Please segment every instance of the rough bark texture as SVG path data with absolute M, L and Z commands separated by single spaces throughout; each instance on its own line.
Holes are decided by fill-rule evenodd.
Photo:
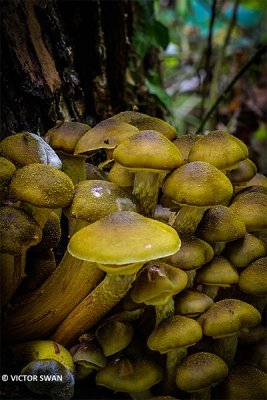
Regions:
M 134 32 L 138 24 L 138 2 L 129 0 L 56 1 L 52 0 L 13 0 L 2 2 L 1 44 L 2 76 L 1 107 L 1 138 L 22 130 L 44 133 L 58 120 L 87 122 L 91 125 L 120 111 L 130 109 L 136 104 L 141 111 L 162 117 L 161 112 L 153 96 L 149 96 L 143 82 L 146 68 L 144 62 L 137 62 L 132 43 Z M 134 75 L 129 69 L 130 60 L 134 68 Z

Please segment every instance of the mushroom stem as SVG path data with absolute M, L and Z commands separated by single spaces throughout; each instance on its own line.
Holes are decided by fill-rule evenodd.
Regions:
M 79 155 L 80 156 L 74 156 L 70 154 L 69 154 L 61 152 L 58 153 L 61 159 L 62 163 L 62 171 L 70 177 L 74 184 L 77 184 L 78 182 L 86 180 L 86 162 L 87 157 Z
M 161 174 L 147 171 L 142 171 L 138 172 L 135 172 L 134 184 L 133 189 L 133 193 L 139 201 L 140 213 L 144 215 L 144 216 L 153 217 L 154 215 L 158 199 L 160 180 L 160 175 Z
M 199 223 L 202 218 L 204 213 L 209 207 L 200 207 L 188 205 L 182 205 L 181 209 L 178 212 L 175 220 L 173 226 L 176 229 L 179 234 L 186 235 L 193 235 Z
M 211 386 L 208 387 L 203 389 L 196 392 L 191 393 L 191 395 L 190 400 L 210 400 L 211 398 Z
M 175 369 L 178 364 L 187 356 L 187 350 L 186 346 L 181 348 L 175 349 L 168 351 L 167 355 L 166 366 L 166 373 L 165 378 L 163 384 L 165 392 L 167 395 L 171 395 L 175 393 L 177 389 L 175 382 Z
M 144 400 L 153 398 L 153 396 L 150 390 L 148 389 L 146 390 L 141 392 L 135 393 L 129 393 L 129 394 L 133 400 Z
M 20 303 L 15 304 L 7 318 L 6 323 L 6 333 L 7 339 L 11 342 L 42 338 L 51 333 L 64 319 L 87 295 L 101 280 L 104 274 L 95 264 L 87 261 L 83 261 L 71 256 L 67 251 L 61 262 L 53 273 L 40 288 L 20 299 Z
M 168 302 L 162 305 L 157 305 L 155 306 L 156 318 L 156 322 L 155 326 L 157 326 L 160 322 L 169 317 L 173 315 L 174 315 L 175 311 L 174 306 L 174 301 L 172 297 L 171 297 Z
M 9 301 L 12 296 L 15 292 L 19 285 L 24 275 L 25 268 L 26 250 L 25 250 L 19 255 L 15 256 L 11 254 L 5 253 L 0 253 L 0 260 L 1 268 L 0 272 L 1 292 L 1 307 L 5 306 Z
M 230 368 L 234 360 L 237 347 L 238 339 L 238 335 L 230 335 L 232 336 L 227 336 L 216 339 L 215 338 L 214 349 L 215 354 L 222 358 Z
M 194 282 L 196 274 L 196 270 L 187 270 L 189 271 L 185 271 L 187 275 L 188 279 L 187 288 L 188 289 L 192 288 L 194 286 Z
M 81 334 L 87 331 L 102 319 L 125 295 L 130 288 L 133 281 L 134 281 L 136 274 L 124 275 L 119 275 L 110 273 L 107 273 L 106 277 L 67 317 L 61 324 L 53 334 L 51 339 L 65 346 L 69 346 L 75 342 Z

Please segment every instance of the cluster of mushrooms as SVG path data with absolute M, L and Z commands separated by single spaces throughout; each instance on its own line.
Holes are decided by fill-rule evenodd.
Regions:
M 3 337 L 5 343 L 12 351 L 27 378 L 25 382 L 31 391 L 56 399 L 72 399 L 76 381 L 88 380 L 88 399 L 92 383 L 109 389 L 110 397 L 116 397 L 117 391 L 126 398 L 205 399 L 265 399 L 267 395 L 267 329 L 264 315 L 267 301 L 267 178 L 257 172 L 255 164 L 249 159 L 246 144 L 228 132 L 216 131 L 201 135 L 179 135 L 167 122 L 136 111 L 125 111 L 99 123 L 92 128 L 85 124 L 74 122 L 60 122 L 43 137 L 29 132 L 12 134 L 0 143 L 0 185 L 1 191 L 0 226 L 1 296 Z M 54 250 L 66 235 L 62 230 L 62 219 L 68 226 L 66 251 L 57 266 Z M 30 378 L 46 374 L 60 378 L 48 383 Z M 105 154 L 105 161 L 96 167 L 90 160 L 98 153 Z

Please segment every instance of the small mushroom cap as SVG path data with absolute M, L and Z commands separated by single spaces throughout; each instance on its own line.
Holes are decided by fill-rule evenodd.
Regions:
M 101 149 L 114 149 L 117 145 L 121 143 L 130 137 L 139 133 L 139 130 L 133 126 L 127 123 L 110 119 L 107 119 L 99 123 L 91 129 L 83 136 L 81 138 L 76 145 L 75 154 L 85 153 L 86 152 Z
M 133 187 L 134 183 L 134 174 L 130 172 L 127 168 L 123 167 L 120 163 L 115 162 L 108 174 L 108 179 L 114 183 L 118 184 L 120 186 L 125 188 L 129 187 Z
M 109 320 L 101 323 L 98 327 L 96 331 L 96 336 L 104 352 L 105 356 L 109 356 L 118 352 L 122 350 L 127 347 L 133 338 L 134 330 L 133 326 L 129 322 L 123 321 L 113 320 Z
M 7 253 L 15 255 L 18 255 L 22 253 L 23 249 L 29 248 L 31 246 L 40 242 L 42 236 L 42 232 L 41 228 L 34 219 L 30 216 L 24 211 L 18 208 L 10 207 L 6 206 L 0 208 L 0 230 L 1 234 L 0 247 L 0 253 Z
M 200 352 L 187 356 L 176 368 L 175 374 L 176 376 L 176 384 L 178 388 L 189 393 L 196 392 L 214 385 L 220 382 L 225 379 L 228 374 L 228 368 L 225 362 L 218 356 L 214 354 L 205 352 Z
M 49 397 L 53 399 L 62 400 L 69 400 L 73 398 L 74 392 L 74 377 L 72 373 L 58 361 L 49 359 L 45 360 L 41 360 L 33 361 L 28 364 L 22 369 L 21 374 L 29 376 L 37 377 L 37 379 L 27 379 L 25 383 L 29 390 L 33 392 L 38 394 L 42 394 Z M 48 376 L 55 377 L 49 381 L 44 379 L 44 378 Z
M 137 303 L 144 303 L 147 305 L 152 305 L 165 304 L 173 295 L 178 293 L 186 287 L 188 279 L 186 273 L 178 268 L 173 267 L 163 262 L 151 262 L 142 269 L 138 275 L 130 291 L 130 296 L 133 301 Z
M 39 136 L 35 134 L 28 132 L 24 132 L 9 136 L 3 140 L 0 144 L 0 153 L 5 157 L 11 161 L 17 166 L 19 167 L 34 163 L 40 163 L 54 166 L 56 168 L 60 169 L 62 165 L 61 161 L 52 148 Z
M 86 181 L 82 181 L 75 185 L 73 199 L 70 205 L 64 209 L 64 213 L 70 218 L 82 219 L 90 223 L 94 222 L 101 218 L 117 211 L 136 211 L 137 208 L 133 196 L 129 195 L 125 190 L 114 183 L 101 180 L 90 180 Z
M 179 268 L 185 271 L 196 269 L 200 267 L 210 261 L 211 261 L 214 256 L 214 252 L 211 246 L 207 243 L 200 239 L 193 236 L 181 236 L 181 247 L 177 252 L 172 255 L 165 258 L 164 261 L 177 268 Z
M 265 400 L 267 396 L 267 374 L 255 367 L 247 365 L 239 365 L 232 368 L 228 376 L 220 389 L 220 393 L 223 393 L 224 398 L 228 400 L 235 400 L 239 399 L 246 400 L 250 400 L 254 399 L 261 400 Z
M 64 173 L 53 167 L 48 165 L 35 163 L 27 165 L 17 170 L 11 181 L 9 188 L 10 195 L 19 200 L 27 202 L 37 207 L 54 208 L 54 209 L 66 207 L 72 201 L 74 187 L 70 178 Z
M 177 136 L 175 128 L 173 127 L 165 121 L 159 118 L 150 116 L 149 115 L 134 111 L 124 111 L 110 118 L 121 121 L 126 122 L 138 128 L 140 131 L 145 130 L 154 130 L 162 134 L 170 140 L 173 140 Z
M 237 268 L 243 268 L 249 265 L 253 261 L 258 258 L 265 256 L 267 247 L 263 241 L 252 234 L 246 233 L 243 238 L 226 244 L 224 251 L 225 256 L 231 263 L 231 264 Z
M 14 174 L 16 170 L 16 168 L 14 164 L 10 161 L 4 157 L 0 157 L 0 190 L 2 186 L 7 184 Z
M 86 340 L 83 341 L 79 344 L 74 346 L 69 350 L 72 355 L 74 363 L 81 363 L 88 368 L 92 368 L 95 370 L 99 370 L 107 365 L 107 360 L 101 349 L 94 336 L 93 336 Z
M 237 191 L 242 190 L 246 188 L 248 189 L 249 187 L 254 186 L 259 186 L 267 189 L 267 178 L 265 175 L 258 173 L 256 173 L 254 177 L 250 180 L 243 186 L 238 186 L 234 189 Z
M 113 156 L 115 160 L 125 167 L 129 168 L 131 170 L 154 170 L 158 172 L 165 171 L 169 171 L 180 166 L 183 162 L 182 156 L 176 146 L 164 136 L 158 132 L 151 130 L 143 130 L 137 135 L 133 136 L 119 145 L 114 151 Z
M 236 166 L 236 164 L 248 157 L 248 150 L 246 145 L 240 140 L 227 132 L 219 131 L 213 131 L 206 135 L 203 135 L 193 144 L 188 157 L 188 162 L 199 161 L 204 161 L 209 163 L 213 165 L 219 169 L 231 169 Z
M 171 350 L 191 346 L 197 343 L 202 337 L 202 331 L 201 327 L 198 322 L 193 319 L 178 315 L 177 315 L 167 318 L 159 323 L 154 329 L 148 338 L 147 343 L 148 348 L 152 350 L 157 351 L 161 353 L 166 353 Z
M 234 299 L 225 299 L 213 304 L 204 314 L 203 314 L 197 319 L 202 328 L 204 334 L 211 337 L 216 338 L 238 334 L 242 330 L 259 324 L 261 320 L 261 315 L 257 309 L 251 305 L 240 300 Z
M 267 374 L 267 338 L 265 338 L 258 342 L 248 350 L 248 357 L 245 357 L 245 358 L 249 364 L 259 369 Z
M 239 289 L 243 292 L 258 296 L 267 296 L 267 256 L 262 258 L 258 259 L 250 264 L 245 269 L 241 271 L 239 278 L 239 284 L 238 282 Z
M 244 195 L 240 196 L 230 205 L 230 209 L 235 212 L 238 217 L 245 223 L 247 232 L 251 232 L 258 231 L 267 229 L 267 194 L 258 192 L 253 192 L 251 193 L 245 193 Z
M 58 151 L 62 151 L 73 154 L 77 143 L 84 134 L 91 129 L 89 125 L 83 123 L 77 122 L 64 122 L 60 121 L 58 124 L 49 130 L 46 134 L 44 138 L 47 143 L 54 149 Z
M 190 317 L 194 317 L 204 312 L 214 303 L 213 299 L 208 296 L 204 293 L 193 289 L 189 289 L 179 294 L 175 297 L 175 313 L 178 314 Z
M 200 135 L 192 134 L 186 134 L 184 135 L 178 136 L 177 138 L 172 141 L 179 150 L 184 160 L 187 161 L 192 145 L 201 137 Z
M 46 250 L 56 248 L 59 243 L 61 236 L 61 228 L 60 219 L 56 213 L 52 211 L 51 212 L 43 228 L 42 233 L 42 240 L 36 245 L 31 247 L 31 252 L 38 252 Z
M 219 204 L 227 204 L 232 196 L 233 190 L 231 183 L 227 177 L 218 169 L 212 165 L 202 161 L 198 161 L 194 162 L 191 162 L 180 167 L 173 171 L 163 182 L 163 193 L 178 203 L 183 205 L 183 204 L 199 206 L 211 206 Z
M 238 167 L 238 168 L 232 170 L 227 173 L 227 175 L 230 181 L 234 184 L 243 184 L 251 180 L 255 175 L 257 171 L 257 168 L 255 164 L 248 158 L 244 160 L 239 162 Z
M 196 277 L 196 281 L 203 284 L 208 285 L 213 285 L 217 286 L 228 287 L 232 284 L 238 283 L 239 277 L 237 272 L 229 262 L 228 260 L 221 256 L 215 256 L 213 260 L 208 263 L 198 270 Z
M 96 380 L 97 385 L 103 385 L 114 391 L 133 393 L 142 392 L 159 383 L 163 378 L 163 370 L 152 360 L 144 358 L 131 359 L 124 357 L 118 358 L 112 360 L 107 366 L 97 373 Z
M 178 251 L 180 244 L 180 240 L 176 231 L 168 225 L 141 215 L 131 211 L 122 211 L 114 213 L 99 220 L 82 229 L 73 235 L 69 243 L 68 250 L 74 257 L 103 264 L 114 264 L 119 265 L 142 262 L 163 257 Z
M 239 338 L 239 342 L 247 346 L 253 345 L 260 341 L 264 339 L 267 339 L 267 327 L 260 324 L 256 326 L 249 329 L 249 331 L 245 331 L 240 333 Z
M 217 205 L 205 211 L 202 220 L 198 226 L 196 235 L 200 237 L 208 242 L 226 242 L 236 240 L 243 237 L 246 232 L 246 227 L 243 221 L 231 210 L 227 207 L 222 205 Z

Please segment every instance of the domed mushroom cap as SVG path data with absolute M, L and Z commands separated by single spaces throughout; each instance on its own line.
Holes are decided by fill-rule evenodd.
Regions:
M 234 211 L 230 210 L 229 208 L 222 205 L 217 205 L 205 211 L 202 219 L 198 226 L 196 235 L 209 242 L 224 242 L 233 241 L 243 237 L 246 232 L 246 227 L 243 221 L 236 215 Z
M 115 162 L 111 169 L 110 170 L 107 176 L 110 181 L 117 184 L 122 187 L 124 188 L 133 187 L 134 183 L 134 173 L 131 173 L 128 169 L 124 167 L 120 164 L 116 162 Z
M 41 241 L 42 236 L 42 232 L 41 228 L 34 219 L 30 216 L 24 211 L 18 208 L 10 207 L 6 206 L 0 208 L 0 230 L 1 234 L 0 247 L 0 252 L 5 253 L 16 255 L 17 254 L 21 254 L 23 248 L 27 248 L 32 245 L 36 244 Z
M 111 119 L 126 122 L 137 127 L 140 131 L 145 130 L 154 130 L 162 134 L 170 140 L 173 140 L 176 136 L 176 131 L 174 127 L 173 127 L 165 121 L 161 119 L 154 117 L 135 111 L 126 111 L 115 115 L 109 119 Z
M 233 190 L 231 183 L 227 177 L 222 172 L 212 165 L 202 161 L 198 161 L 194 162 L 191 162 L 180 167 L 173 171 L 163 182 L 163 193 L 178 203 L 184 205 L 184 204 L 198 206 L 211 206 L 219 204 L 227 204 L 232 196 Z
M 51 212 L 43 228 L 42 233 L 42 240 L 36 245 L 31 247 L 31 252 L 37 252 L 35 253 L 42 251 L 55 248 L 59 243 L 61 236 L 61 228 L 60 219 L 56 213 L 52 211 Z
M 68 250 L 74 257 L 103 264 L 112 264 L 121 265 L 131 263 L 148 261 L 166 256 L 175 252 L 180 248 L 180 240 L 178 234 L 174 229 L 167 225 L 158 221 L 148 218 L 134 212 L 128 211 L 123 211 L 114 213 L 99 220 L 82 229 L 73 235 L 69 243 Z
M 47 132 L 44 138 L 47 143 L 54 149 L 58 151 L 62 151 L 73 154 L 77 143 L 84 134 L 91 129 L 89 125 L 83 123 L 77 122 L 63 122 L 61 121 L 52 128 Z
M 0 190 L 3 185 L 7 184 L 14 174 L 16 170 L 16 168 L 14 164 L 10 161 L 4 157 L 0 157 Z
M 250 232 L 258 231 L 267 229 L 267 195 L 263 193 L 255 192 L 250 193 L 246 193 L 238 198 L 233 200 L 232 204 L 230 205 L 230 209 L 235 212 L 238 217 L 245 223 L 247 231 Z
M 218 356 L 214 354 L 205 352 L 200 352 L 191 355 L 185 358 L 176 368 L 175 375 L 176 373 L 176 384 L 178 388 L 189 393 L 196 392 L 214 385 L 222 381 L 228 374 L 228 368 L 225 362 Z
M 188 162 L 199 161 L 204 161 L 209 163 L 213 165 L 219 169 L 231 169 L 236 166 L 236 164 L 248 157 L 248 150 L 246 145 L 240 140 L 234 136 L 226 132 L 220 131 L 213 131 L 206 135 L 203 135 L 193 144 L 188 157 Z
M 214 303 L 213 299 L 208 296 L 204 293 L 193 289 L 189 289 L 179 294 L 175 297 L 175 313 L 181 315 L 190 317 L 194 317 L 204 312 Z
M 192 145 L 201 137 L 200 135 L 192 134 L 187 134 L 179 136 L 177 138 L 172 141 L 179 150 L 184 160 L 186 161 L 190 152 Z
M 258 296 L 267 296 L 267 257 L 263 257 L 253 262 L 246 268 L 240 273 L 239 281 L 238 285 L 241 291 L 247 293 Z
M 48 165 L 34 163 L 36 164 L 30 164 L 23 167 L 16 172 L 11 181 L 9 188 L 10 195 L 15 198 L 22 201 L 28 202 L 38 207 L 53 208 L 62 208 L 67 206 L 72 200 L 74 187 L 72 181 L 67 175 L 53 167 Z
M 253 261 L 258 258 L 262 257 L 266 255 L 267 247 L 265 243 L 260 239 L 250 233 L 246 233 L 243 238 L 226 244 L 224 251 L 225 257 L 237 268 L 243 268 L 249 265 Z
M 139 132 L 139 134 L 132 137 L 118 146 L 114 151 L 114 159 L 125 167 L 129 168 L 131 170 L 154 170 L 158 172 L 165 171 L 169 171 L 180 166 L 183 162 L 182 156 L 174 144 L 164 136 L 158 132 L 151 130 L 144 130 Z
M 195 344 L 202 338 L 202 330 L 199 324 L 193 319 L 182 316 L 176 315 L 165 319 L 158 324 L 154 329 L 148 338 L 147 343 L 148 348 L 152 350 L 157 351 L 161 353 L 166 353 L 171 350 L 184 347 L 186 348 Z
M 245 329 L 259 324 L 261 320 L 261 316 L 258 310 L 251 305 L 242 301 L 235 299 L 225 299 L 213 304 L 207 311 L 198 318 L 198 321 L 202 328 L 205 335 L 215 338 L 234 335 Z
M 256 173 L 254 177 L 244 184 L 244 186 L 239 186 L 235 187 L 235 190 L 238 191 L 242 190 L 247 189 L 252 186 L 258 186 L 267 189 L 267 178 L 265 175 L 258 173 Z
M 93 336 L 83 341 L 80 344 L 73 346 L 70 350 L 74 362 L 81 364 L 89 369 L 98 370 L 106 366 L 107 360 L 100 347 L 95 337 Z
M 97 373 L 96 378 L 96 384 L 105 386 L 114 391 L 133 393 L 143 392 L 159 382 L 163 379 L 163 370 L 152 360 L 144 358 L 131 359 L 124 357 L 116 358 L 110 362 L 107 366 Z
M 211 261 L 214 255 L 214 251 L 210 245 L 202 240 L 197 238 L 193 236 L 183 236 L 181 239 L 181 246 L 179 250 L 175 253 L 165 258 L 164 261 L 177 268 L 179 268 L 185 271 L 190 270 L 196 269 L 210 261 Z
M 89 180 L 83 181 L 75 185 L 73 199 L 70 205 L 64 209 L 64 213 L 69 217 L 85 220 L 90 223 L 94 222 L 103 217 L 117 211 L 136 211 L 136 205 L 133 196 L 129 195 L 125 190 L 114 183 L 101 180 Z
M 139 133 L 139 130 L 133 126 L 127 123 L 110 119 L 107 119 L 99 123 L 91 129 L 77 142 L 75 150 L 75 154 L 85 153 L 86 152 L 101 149 L 114 149 L 116 146 L 132 136 Z
M 24 132 L 9 136 L 3 140 L 0 144 L 0 152 L 3 156 L 12 161 L 15 165 L 19 167 L 34 163 L 40 163 L 54 166 L 56 168 L 60 169 L 62 165 L 61 161 L 52 148 L 39 136 L 35 134 L 28 132 Z
M 137 303 L 144 303 L 147 305 L 165 304 L 171 296 L 178 293 L 186 287 L 188 279 L 186 273 L 178 268 L 173 267 L 163 262 L 151 262 L 144 267 L 139 273 L 129 293 L 132 300 Z
M 213 285 L 217 286 L 228 287 L 233 284 L 238 282 L 239 276 L 237 272 L 229 262 L 228 260 L 221 256 L 215 256 L 213 260 L 208 263 L 198 270 L 196 277 L 196 281 L 203 284 L 208 285 Z
M 118 352 L 127 347 L 133 338 L 134 330 L 133 326 L 129 322 L 125 321 L 113 320 L 108 320 L 101 323 L 98 327 L 96 331 L 96 335 L 97 339 L 101 346 L 105 355 L 105 356 L 109 356 Z
M 239 162 L 238 167 L 238 168 L 232 170 L 227 173 L 227 175 L 230 181 L 234 184 L 242 184 L 247 182 L 251 180 L 255 175 L 257 171 L 257 168 L 255 164 L 248 158 L 244 160 Z

